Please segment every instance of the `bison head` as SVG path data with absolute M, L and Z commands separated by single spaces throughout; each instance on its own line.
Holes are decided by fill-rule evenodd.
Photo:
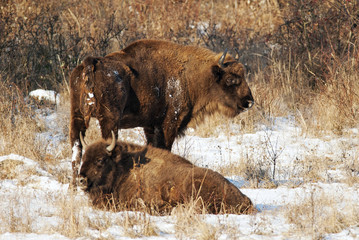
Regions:
M 84 142 L 81 132 L 80 134 L 80 138 L 82 145 L 85 149 L 85 152 L 82 158 L 82 163 L 80 171 L 80 184 L 84 191 L 97 191 L 106 192 L 111 191 L 114 175 L 117 170 L 116 163 L 118 162 L 117 158 L 117 154 L 113 154 L 114 149 L 116 145 L 115 137 L 112 131 L 112 141 L 110 145 L 104 141 L 100 141 L 89 146 Z
M 80 170 L 80 177 L 79 181 L 81 186 L 84 191 L 88 192 L 106 194 L 112 193 L 114 189 L 119 182 L 127 177 L 131 169 L 140 165 L 148 163 L 150 160 L 145 157 L 147 149 L 143 147 L 116 141 L 115 134 L 111 130 L 112 138 L 111 144 L 103 140 L 92 144 L 88 146 L 85 142 L 81 132 L 80 135 L 80 140 L 83 147 L 84 145 L 85 152 L 82 158 L 82 164 Z
M 245 70 L 244 66 L 231 56 L 227 56 L 227 49 L 219 58 L 218 62 L 212 67 L 212 71 L 216 78 L 216 82 L 220 87 L 220 92 L 223 94 L 219 94 L 217 90 L 215 94 L 221 109 L 227 116 L 233 117 L 242 112 L 252 107 L 254 103 L 254 100 L 250 89 L 245 79 Z

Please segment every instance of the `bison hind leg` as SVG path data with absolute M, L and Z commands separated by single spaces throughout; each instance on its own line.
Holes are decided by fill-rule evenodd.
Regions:
M 116 139 L 118 139 L 118 122 L 115 120 L 110 120 L 106 119 L 108 120 L 99 120 L 100 125 L 101 129 L 102 138 L 105 139 L 112 139 L 112 130 L 115 134 Z

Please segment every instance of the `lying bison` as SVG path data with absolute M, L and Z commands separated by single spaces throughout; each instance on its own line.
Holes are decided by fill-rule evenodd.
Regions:
M 143 147 L 122 142 L 116 142 L 114 134 L 110 145 L 103 140 L 86 147 L 80 172 L 80 182 L 86 192 L 88 192 L 95 206 L 102 207 L 114 207 L 118 209 L 122 207 L 133 208 L 140 202 L 150 209 L 154 209 L 159 212 L 167 212 L 179 204 L 191 201 L 191 199 L 199 199 L 198 203 L 210 213 L 230 212 L 235 213 L 252 213 L 256 211 L 250 199 L 237 188 L 217 172 L 195 166 L 185 159 L 164 150 L 150 146 Z

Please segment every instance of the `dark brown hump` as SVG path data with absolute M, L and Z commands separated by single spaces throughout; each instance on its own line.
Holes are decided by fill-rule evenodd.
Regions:
M 90 56 L 86 57 L 83 61 L 83 63 L 86 69 L 87 66 L 90 66 L 95 67 L 96 65 L 99 60 L 99 58 L 97 57 Z

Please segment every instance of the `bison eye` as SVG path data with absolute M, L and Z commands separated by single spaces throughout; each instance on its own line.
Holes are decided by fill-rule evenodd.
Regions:
M 106 163 L 107 159 L 108 158 L 101 158 L 97 159 L 97 165 L 100 166 L 104 165 Z
M 239 78 L 228 78 L 226 81 L 227 86 L 235 85 L 239 85 L 241 81 Z

